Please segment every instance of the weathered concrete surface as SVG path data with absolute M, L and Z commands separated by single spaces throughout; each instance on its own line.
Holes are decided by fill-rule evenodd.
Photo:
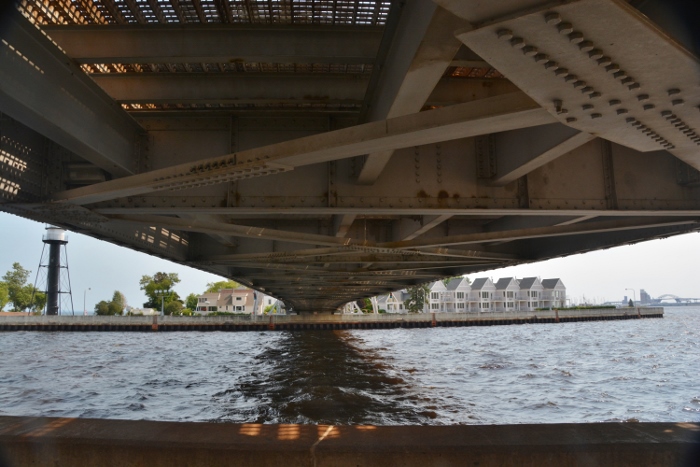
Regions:
M 696 466 L 697 444 L 700 434 L 700 425 L 684 423 L 623 423 L 478 426 L 398 426 L 392 427 L 352 426 L 228 424 L 51 418 L 0 417 L 0 444 L 9 466 L 146 466 L 153 467 L 280 466 L 405 466 L 409 467 L 442 466 L 538 466 Z
M 235 331 L 290 330 L 325 329 L 331 330 L 348 329 L 376 329 L 402 327 L 428 327 L 479 326 L 525 324 L 540 324 L 564 322 L 652 318 L 663 318 L 663 307 L 573 310 L 555 310 L 523 312 L 444 313 L 390 314 L 319 314 L 251 316 L 246 315 L 181 317 L 173 316 L 30 316 L 11 316 L 0 318 L 0 331 L 138 331 L 142 332 L 161 331 Z

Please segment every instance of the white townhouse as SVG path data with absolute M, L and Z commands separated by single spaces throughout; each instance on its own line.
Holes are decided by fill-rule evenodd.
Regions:
M 542 303 L 541 308 L 560 308 L 566 306 L 566 288 L 563 283 L 559 278 L 552 278 L 550 279 L 543 279 L 541 283 L 543 287 L 543 292 L 541 298 Z
M 408 299 L 408 295 L 405 289 L 403 290 L 396 291 L 388 294 L 386 302 L 386 313 L 406 313 L 407 311 L 404 302 Z
M 544 289 L 540 280 L 538 277 L 528 277 L 520 280 L 519 308 L 517 309 L 520 311 L 532 311 L 543 306 L 541 300 Z
M 428 295 L 424 309 L 424 312 L 445 312 L 445 305 L 447 294 L 447 289 L 442 281 L 436 281 L 429 286 Z
M 492 299 L 496 291 L 495 284 L 488 278 L 476 278 L 471 285 L 471 290 L 469 296 L 469 311 L 484 312 L 492 311 Z
M 520 286 L 518 280 L 512 277 L 498 279 L 495 285 L 496 290 L 492 301 L 494 311 L 517 311 L 519 305 L 518 298 L 520 291 Z
M 442 281 L 437 281 L 430 284 L 422 312 L 426 313 L 437 312 L 502 312 L 533 311 L 538 308 L 564 307 L 566 300 L 566 288 L 559 278 L 541 280 L 537 276 L 520 279 L 513 277 L 501 278 L 495 283 L 489 278 L 476 278 L 471 285 L 467 277 L 458 277 L 450 280 L 447 285 Z M 390 313 L 407 313 L 405 302 L 410 296 L 405 289 L 376 297 L 378 308 Z
M 469 294 L 471 290 L 471 286 L 469 280 L 465 277 L 453 278 L 446 286 L 445 303 L 445 311 L 462 313 L 468 311 L 468 304 Z

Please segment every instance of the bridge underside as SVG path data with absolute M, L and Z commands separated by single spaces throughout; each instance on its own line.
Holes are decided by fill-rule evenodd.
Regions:
M 0 210 L 52 224 L 233 279 L 281 299 L 298 311 L 329 312 L 349 301 L 445 277 L 546 259 L 699 230 L 700 208 L 700 67 L 692 39 L 662 11 L 663 1 L 581 0 L 572 2 L 444 0 L 302 2 L 245 0 L 115 2 L 111 0 L 24 0 L 0 22 Z

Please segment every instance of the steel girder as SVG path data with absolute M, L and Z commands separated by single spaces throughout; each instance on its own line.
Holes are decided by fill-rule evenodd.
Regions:
M 84 11 L 67 1 L 50 11 L 29 0 L 21 8 L 32 19 L 4 39 L 0 113 L 0 209 L 61 226 L 228 277 L 275 296 L 300 311 L 332 311 L 348 301 L 435 279 L 699 230 L 700 178 L 697 152 L 698 60 L 625 2 L 617 0 L 579 0 L 574 2 L 414 0 L 393 9 L 394 19 L 379 21 L 386 4 L 370 1 L 374 16 L 364 24 L 353 22 L 297 24 L 220 24 L 261 14 L 256 8 L 243 13 L 223 8 L 217 25 L 203 8 L 192 13 L 162 8 L 157 0 L 144 4 L 103 2 L 104 9 Z M 75 38 L 111 36 L 128 42 L 75 44 Z M 65 49 L 66 55 L 28 23 L 32 22 Z

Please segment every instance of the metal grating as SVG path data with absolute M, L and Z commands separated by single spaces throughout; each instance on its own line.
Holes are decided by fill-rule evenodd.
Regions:
M 226 23 L 249 24 L 300 24 L 380 26 L 386 23 L 390 5 L 390 1 L 307 0 L 105 0 L 21 0 L 20 9 L 38 25 L 84 24 L 126 24 L 130 23 L 147 24 Z

